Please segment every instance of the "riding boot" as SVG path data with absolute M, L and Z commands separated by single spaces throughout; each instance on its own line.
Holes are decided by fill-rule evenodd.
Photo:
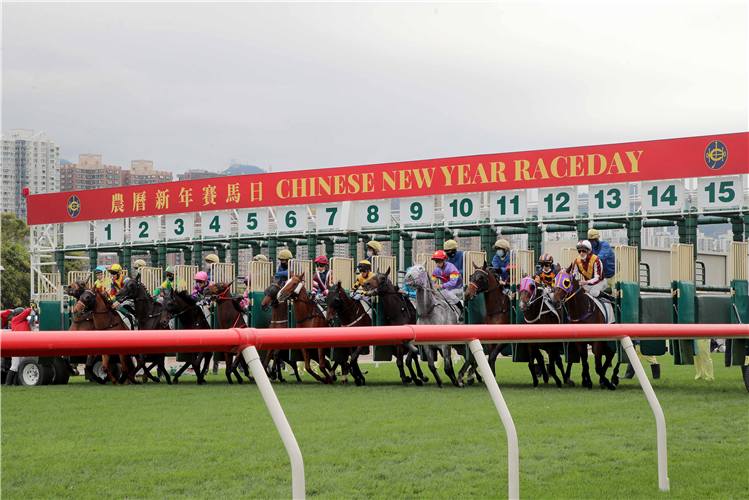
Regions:
M 635 371 L 632 362 L 630 362 L 627 367 L 626 373 L 621 377 L 619 378 L 622 379 L 631 379 L 635 376 Z
M 16 371 L 9 371 L 6 378 L 5 386 L 11 386 L 15 385 L 16 378 L 18 372 Z
M 609 294 L 605 292 L 600 292 L 599 297 L 599 298 L 609 302 L 613 304 L 615 301 L 614 297 Z
M 652 367 L 651 368 L 654 381 L 656 379 L 660 379 L 660 365 L 658 364 L 654 364 L 650 366 Z

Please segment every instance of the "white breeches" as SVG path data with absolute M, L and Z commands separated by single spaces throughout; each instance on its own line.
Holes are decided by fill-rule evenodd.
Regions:
M 593 297 L 598 297 L 600 293 L 604 291 L 607 285 L 606 281 L 601 280 L 598 284 L 594 285 L 583 285 L 583 287 L 587 292 L 587 293 Z
M 10 371 L 18 371 L 19 366 L 22 359 L 22 357 L 12 357 L 12 361 Z

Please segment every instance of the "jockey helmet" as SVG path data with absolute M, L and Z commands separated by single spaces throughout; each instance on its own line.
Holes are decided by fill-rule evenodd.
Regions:
M 363 260 L 358 263 L 357 268 L 360 272 L 369 271 L 371 268 L 371 264 L 368 260 Z
M 113 263 L 109 269 L 110 273 L 118 273 L 122 271 L 122 267 L 118 264 L 115 263 L 114 265 Z
M 544 254 L 539 257 L 539 261 L 538 262 L 543 265 L 544 264 L 553 265 L 554 261 L 553 257 L 549 254 Z
M 205 257 L 205 261 L 208 262 L 215 263 L 219 263 L 219 259 L 217 255 L 215 254 L 210 254 Z
M 278 254 L 277 258 L 280 260 L 288 260 L 293 258 L 293 257 L 292 253 L 287 249 L 281 250 Z
M 576 246 L 577 250 L 585 250 L 589 253 L 591 252 L 592 248 L 591 243 L 587 240 L 580 240 Z
M 141 268 L 142 267 L 146 267 L 147 264 L 146 263 L 143 259 L 138 259 L 133 263 L 133 267 L 137 269 Z
M 443 248 L 445 251 L 450 250 L 456 250 L 458 249 L 458 245 L 456 241 L 451 239 L 444 242 Z
M 107 270 L 108 269 L 104 266 L 98 266 L 95 268 L 95 272 L 100 273 L 101 273 Z
M 195 274 L 194 280 L 197 281 L 207 281 L 208 277 L 207 273 L 203 271 L 199 271 L 199 272 Z
M 165 273 L 167 276 L 172 275 L 172 276 L 174 275 L 174 271 L 172 266 L 168 266 L 165 271 Z
M 588 238 L 589 240 L 594 239 L 598 239 L 601 237 L 600 236 L 599 232 L 595 229 L 589 229 L 588 232 Z
M 329 263 L 329 262 L 326 256 L 319 256 L 315 259 L 314 263 L 319 264 L 326 265 L 326 267 Z
M 366 246 L 369 248 L 373 249 L 375 252 L 380 253 L 382 250 L 382 245 L 377 241 L 373 240 L 368 242 Z
M 495 242 L 494 247 L 495 249 L 499 249 L 510 250 L 510 244 L 507 240 L 503 239 L 500 239 Z
M 444 250 L 436 250 L 433 254 L 431 258 L 433 260 L 439 260 L 443 261 L 447 259 L 447 256 Z
M 266 262 L 268 261 L 267 257 L 263 254 L 256 254 L 258 255 L 254 255 L 252 260 L 258 262 Z
M 248 281 L 248 276 L 245 276 L 244 279 L 244 284 L 247 285 L 249 280 Z

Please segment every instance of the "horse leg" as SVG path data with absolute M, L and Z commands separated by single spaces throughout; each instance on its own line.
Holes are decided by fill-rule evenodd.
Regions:
M 441 378 L 440 378 L 436 368 L 434 365 L 435 361 L 435 353 L 436 351 L 434 347 L 430 346 L 424 346 L 424 350 L 426 351 L 427 355 L 427 362 L 430 370 L 433 374 L 437 383 L 439 388 L 443 388 L 443 384 Z
M 396 355 L 395 353 L 396 360 L 396 364 L 398 368 L 401 379 L 404 387 L 407 387 L 412 378 L 408 377 L 405 373 L 404 366 L 403 357 L 405 353 L 403 347 L 399 345 L 396 349 Z
M 297 363 L 296 362 L 292 363 L 290 362 L 288 363 L 293 371 L 295 376 L 297 380 L 297 382 L 301 383 L 301 378 L 298 371 Z M 280 358 L 281 362 L 279 365 L 279 370 L 281 370 L 282 366 L 282 364 L 286 362 L 281 356 L 280 353 L 280 349 L 279 351 L 279 360 Z
M 304 360 L 305 366 L 305 370 L 317 380 L 323 383 L 328 383 L 323 378 L 312 370 L 311 363 L 310 364 L 311 359 L 310 352 L 306 349 L 302 349 Z
M 588 353 L 587 344 L 583 343 L 577 344 L 578 351 L 580 355 L 582 366 L 582 385 L 589 390 L 593 389 L 592 388 L 592 380 L 590 376 L 588 357 Z
M 114 385 L 119 386 L 120 384 L 118 380 L 114 376 L 110 369 L 109 363 L 110 359 L 110 355 L 102 355 L 102 370 L 106 373 L 107 377 Z
M 538 345 L 534 345 L 533 350 L 536 360 L 536 361 L 541 368 L 541 373 L 545 384 L 548 384 L 549 378 L 542 354 L 540 349 Z
M 466 372 L 467 371 L 472 367 L 470 361 L 466 360 L 463 364 L 461 368 L 458 373 L 458 382 L 464 386 L 466 385 L 463 381 L 463 377 Z M 471 372 L 469 372 L 470 378 L 470 384 L 473 384 L 473 377 Z
M 354 348 L 351 354 L 351 361 L 352 371 L 355 378 L 355 382 L 357 386 L 362 386 L 366 385 L 366 381 L 358 363 L 358 359 L 361 353 L 365 348 L 365 346 L 361 346 Z
M 464 383 L 456 378 L 452 361 L 452 347 L 448 345 L 442 345 L 442 353 L 445 364 L 444 365 L 444 370 L 446 374 L 452 382 L 454 386 L 459 387 L 464 387 Z
M 159 354 L 157 358 L 157 375 L 159 370 L 163 373 L 168 385 L 171 385 L 171 379 L 165 367 L 165 362 L 166 354 Z
M 471 366 L 472 364 L 471 370 L 474 374 L 475 378 L 479 383 L 483 383 L 483 380 L 479 370 L 479 366 L 475 358 L 476 357 L 472 357 Z M 470 386 L 473 383 L 471 378 L 471 374 L 469 371 L 469 379 L 468 381 Z
M 496 378 L 496 370 L 495 366 L 496 360 L 501 351 L 505 348 L 507 344 L 495 344 L 490 346 L 489 363 L 492 371 L 492 375 Z
M 599 385 L 601 389 L 605 389 L 608 382 L 605 377 L 605 372 L 603 367 L 602 358 L 603 352 L 602 342 L 593 342 L 593 348 L 595 367 L 596 372 L 599 377 Z
M 528 357 L 528 366 L 532 376 L 534 389 L 538 387 L 539 383 L 538 378 L 536 374 L 534 365 L 535 363 L 535 355 L 533 345 L 529 343 L 525 345 L 527 345 Z
M 325 348 L 318 348 L 318 365 L 322 375 L 324 376 L 327 384 L 333 385 L 335 381 L 328 370 L 331 368 L 325 355 Z
M 224 352 L 224 359 L 226 367 L 226 375 L 231 384 L 231 376 L 233 373 L 237 380 L 238 384 L 243 384 L 243 380 L 239 373 L 239 371 L 233 363 L 233 353 L 226 351 L 228 352 Z
M 559 366 L 561 371 L 562 364 L 560 355 L 556 346 L 552 344 L 551 346 L 547 346 L 546 350 L 549 356 L 549 374 L 554 380 L 558 388 L 561 388 L 562 383 L 557 374 L 555 368 L 555 364 Z
M 423 383 L 427 383 L 430 379 L 424 375 L 420 365 L 418 353 L 419 354 L 418 348 L 409 342 L 405 342 L 401 344 L 407 351 L 406 363 L 413 379 L 417 386 L 421 386 Z M 417 377 L 414 377 L 414 371 L 412 368 L 412 363 L 415 363 Z M 422 384 L 416 382 L 417 378 Z
M 608 369 L 612 364 L 614 353 L 609 347 L 607 342 L 601 342 L 602 345 L 601 350 L 604 360 L 602 365 L 601 372 L 605 388 L 612 390 L 616 389 L 617 385 L 608 380 L 605 375 Z
M 274 356 L 275 350 L 267 350 L 265 358 L 262 363 L 265 371 L 268 376 L 270 380 L 275 380 L 277 376 L 276 373 L 276 367 L 275 360 Z M 273 366 L 269 370 L 271 360 L 273 360 L 274 362 Z
M 213 355 L 213 350 L 208 352 L 204 352 L 202 360 L 204 363 L 203 367 L 199 366 L 194 368 L 196 371 L 200 369 L 202 376 L 206 376 L 210 368 L 210 363 L 212 359 Z
M 281 350 L 273 350 L 273 371 L 276 375 L 279 381 L 283 383 L 287 381 L 283 376 L 283 368 L 284 362 L 281 357 Z

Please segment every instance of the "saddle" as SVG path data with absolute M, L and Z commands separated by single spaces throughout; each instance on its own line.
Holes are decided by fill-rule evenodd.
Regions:
M 120 318 L 120 321 L 130 330 L 137 330 L 138 326 L 136 318 L 130 314 L 119 309 L 116 310 Z
M 607 324 L 613 324 L 615 321 L 615 316 L 613 306 L 610 302 L 601 300 L 597 298 L 591 296 L 591 298 L 602 313 L 603 314 Z

